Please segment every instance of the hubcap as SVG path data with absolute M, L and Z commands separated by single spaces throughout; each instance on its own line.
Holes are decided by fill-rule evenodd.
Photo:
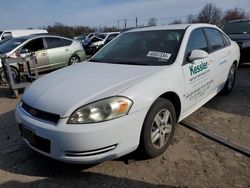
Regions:
M 70 61 L 72 66 L 72 64 L 74 64 L 79 63 L 79 59 L 76 57 L 72 57 Z
M 234 86 L 233 85 L 235 74 L 235 69 L 233 66 L 230 70 L 228 77 L 228 89 L 230 89 Z
M 166 109 L 161 109 L 156 115 L 152 124 L 151 129 L 151 141 L 154 147 L 158 149 L 164 147 L 167 142 L 171 132 L 172 128 L 172 117 L 170 112 Z

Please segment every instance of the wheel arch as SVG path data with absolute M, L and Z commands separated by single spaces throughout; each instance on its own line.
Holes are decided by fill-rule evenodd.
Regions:
M 169 100 L 174 106 L 176 114 L 176 121 L 178 122 L 180 116 L 181 110 L 181 102 L 180 98 L 177 93 L 170 91 L 171 92 L 166 92 L 159 96 L 158 98 L 163 98 Z
M 234 60 L 233 64 L 236 66 L 237 69 L 239 64 L 237 61 L 238 60 Z

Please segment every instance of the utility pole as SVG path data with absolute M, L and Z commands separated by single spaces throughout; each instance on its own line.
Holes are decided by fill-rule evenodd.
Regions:
M 136 16 L 136 29 L 138 26 L 138 18 Z
M 125 29 L 127 27 L 127 23 L 125 18 L 124 20 L 124 25 Z
M 119 30 L 119 20 L 117 20 L 117 25 Z

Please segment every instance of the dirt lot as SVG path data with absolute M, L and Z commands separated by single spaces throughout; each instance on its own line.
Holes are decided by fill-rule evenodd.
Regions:
M 250 188 L 250 159 L 238 153 L 204 137 L 180 125 L 178 125 L 173 143 L 163 155 L 157 158 L 149 160 L 141 160 L 136 153 L 124 157 L 120 159 L 105 162 L 95 166 L 91 166 L 71 165 L 58 162 L 40 155 L 28 148 L 21 139 L 15 124 L 14 113 L 14 108 L 17 100 L 10 98 L 7 88 L 0 85 L 0 187 L 167 187 L 241 187 Z M 217 96 L 203 107 L 185 120 L 214 131 L 226 137 L 230 140 L 238 143 L 250 149 L 250 66 L 244 66 L 238 70 L 238 76 L 234 92 L 228 96 Z

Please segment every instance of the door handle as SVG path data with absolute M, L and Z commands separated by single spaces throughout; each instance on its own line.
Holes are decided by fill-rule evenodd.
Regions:
M 41 53 L 41 56 L 46 56 L 47 54 L 48 53 L 43 53 L 45 52 Z
M 68 50 L 70 49 L 65 49 L 66 52 L 70 51 Z
M 228 51 L 227 54 L 228 55 L 232 52 L 230 51 Z

